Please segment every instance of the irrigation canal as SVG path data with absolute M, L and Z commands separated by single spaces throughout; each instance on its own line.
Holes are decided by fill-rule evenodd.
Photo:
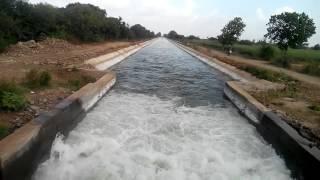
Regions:
M 248 121 L 238 113 L 237 109 L 223 96 L 223 90 L 224 82 L 229 79 L 216 70 L 202 63 L 177 47 L 166 39 L 159 39 L 128 58 L 113 68 L 117 75 L 117 84 L 87 115 L 70 134 L 67 138 L 57 137 L 53 145 L 49 159 L 40 164 L 33 176 L 33 180 L 121 180 L 164 180 L 233 179 L 275 179 L 279 180 L 291 178 L 290 173 L 283 160 L 275 152 L 271 145 L 267 144 Z

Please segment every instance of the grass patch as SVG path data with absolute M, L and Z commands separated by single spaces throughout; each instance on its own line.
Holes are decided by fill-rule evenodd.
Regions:
M 24 90 L 14 82 L 9 82 L 3 81 L 1 82 L 0 83 L 0 110 L 3 111 L 18 111 L 22 109 L 26 106 L 27 102 L 27 101 L 24 95 Z
M 276 66 L 284 68 L 290 68 L 291 64 L 291 62 L 288 57 L 284 56 L 280 57 L 278 57 L 274 59 L 272 59 L 271 63 Z
M 72 90 L 72 91 L 76 91 L 80 89 L 82 87 L 89 83 L 95 82 L 96 79 L 91 76 L 85 75 L 84 75 L 80 76 L 80 77 L 76 79 L 68 80 L 68 88 Z
M 39 71 L 35 69 L 32 69 L 26 74 L 25 79 L 25 83 L 24 83 L 28 88 L 33 89 L 37 88 L 46 87 L 50 86 L 51 80 L 52 79 L 51 75 L 48 71 L 44 71 L 40 72 Z
M 270 59 L 274 58 L 275 54 L 275 50 L 274 47 L 273 47 L 270 45 L 265 45 L 261 46 L 259 53 L 259 55 L 262 59 L 267 60 L 272 60 Z
M 274 58 L 278 58 L 283 56 L 283 55 L 280 49 L 276 46 L 272 45 L 268 45 L 254 44 L 250 45 L 238 44 L 237 43 L 233 45 L 234 52 L 245 55 L 249 56 L 252 58 L 260 58 L 265 59 L 261 56 L 260 52 L 261 48 L 265 46 L 265 47 L 268 46 L 272 48 L 274 52 Z M 320 52 L 319 50 L 307 49 L 295 49 L 289 48 L 287 52 L 287 57 L 294 62 L 305 61 L 320 61 Z M 190 43 L 195 44 L 201 45 L 215 49 L 219 50 L 223 50 L 222 46 L 218 41 L 214 40 L 189 40 Z
M 302 71 L 303 73 L 316 76 L 320 76 L 320 62 L 318 62 L 312 61 L 314 62 L 307 63 L 304 67 Z
M 280 73 L 264 69 L 254 67 L 250 66 L 244 66 L 239 68 L 247 72 L 260 79 L 261 79 L 267 80 L 273 82 L 281 83 L 285 85 L 285 87 L 283 90 L 271 91 L 268 92 L 266 97 L 290 97 L 292 98 L 297 96 L 299 82 L 296 80 L 288 76 L 283 73 Z
M 4 138 L 5 137 L 9 134 L 9 128 L 4 126 L 0 125 L 0 139 Z
M 288 83 L 292 81 L 296 81 L 294 79 L 288 76 L 283 73 L 280 73 L 264 69 L 258 68 L 251 66 L 243 66 L 239 68 L 247 72 L 260 79 L 269 80 L 267 81 L 276 82 Z
M 312 105 L 308 107 L 310 109 L 314 111 L 316 111 L 320 112 L 320 105 Z

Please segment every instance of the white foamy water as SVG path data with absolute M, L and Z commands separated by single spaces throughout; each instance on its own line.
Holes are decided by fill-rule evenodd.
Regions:
M 272 147 L 264 142 L 247 120 L 240 116 L 233 107 L 206 106 L 196 107 L 187 107 L 178 105 L 178 99 L 162 100 L 157 97 L 131 93 L 121 94 L 113 91 L 102 100 L 70 134 L 67 139 L 57 138 L 52 148 L 50 158 L 40 165 L 33 178 L 37 180 L 161 180 L 196 180 L 201 179 L 205 180 L 214 179 L 221 180 L 225 179 L 232 180 L 256 180 L 265 179 L 276 180 L 290 179 L 290 173 L 285 166 L 283 160 L 278 157 Z

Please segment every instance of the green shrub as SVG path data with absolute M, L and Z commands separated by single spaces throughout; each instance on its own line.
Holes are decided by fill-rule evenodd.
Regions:
M 71 80 L 68 81 L 68 86 L 71 90 L 75 91 L 80 89 L 82 87 L 89 83 L 95 82 L 95 78 L 91 77 L 92 76 L 82 75 L 79 79 L 75 79 Z
M 265 60 L 269 60 L 273 58 L 274 58 L 275 54 L 275 51 L 273 47 L 269 45 L 263 45 L 262 47 L 261 45 L 259 52 L 260 50 L 259 54 L 260 58 L 264 59 Z
M 294 82 L 295 80 L 288 76 L 282 73 L 280 73 L 268 70 L 263 69 L 250 66 L 244 66 L 246 67 L 241 67 L 241 69 L 247 72 L 248 72 L 254 76 L 260 79 L 269 80 L 267 81 L 276 82 L 283 82 L 285 83 L 290 82 Z
M 77 80 L 69 80 L 68 83 L 70 89 L 74 91 L 79 90 L 81 88 L 81 84 L 80 80 L 76 79 Z
M 50 84 L 51 78 L 52 80 L 50 73 L 46 71 L 42 71 L 40 74 L 36 69 L 32 69 L 27 73 L 25 78 L 26 82 L 25 83 L 27 86 L 28 87 L 32 89 L 34 88 L 45 87 L 49 86 Z
M 309 63 L 303 68 L 302 72 L 308 74 L 318 76 L 320 76 L 320 63 L 314 62 L 310 63 Z
M 32 69 L 28 72 L 27 73 L 25 77 L 26 82 L 25 82 L 28 87 L 31 88 L 35 88 L 39 86 L 38 78 L 38 74 L 39 74 L 37 70 L 36 69 Z
M 43 87 L 45 86 L 49 86 L 50 84 L 51 78 L 52 80 L 50 73 L 46 71 L 44 71 L 40 73 L 39 80 L 39 85 Z
M 7 127 L 0 125 L 0 139 L 1 139 L 8 135 L 9 133 L 9 129 Z
M 14 83 L 5 82 L 1 82 L 0 85 L 0 110 L 7 111 L 17 111 L 23 109 L 26 105 L 27 102 L 23 94 L 23 90 Z
M 20 110 L 24 108 L 26 104 L 26 101 L 23 95 L 18 94 L 11 92 L 3 92 L 2 94 L 1 92 L 0 103 L 0 109 L 8 111 L 16 111 Z
M 314 111 L 320 111 L 320 105 L 312 105 L 308 107 L 310 109 Z
M 290 68 L 291 63 L 289 59 L 287 58 L 289 57 L 283 56 L 272 60 L 272 64 L 280 67 L 286 68 Z
M 243 55 L 246 56 L 253 58 L 255 57 L 255 55 L 254 51 L 250 50 L 252 49 L 238 48 L 240 49 L 236 49 L 234 50 L 239 52 L 238 53 Z

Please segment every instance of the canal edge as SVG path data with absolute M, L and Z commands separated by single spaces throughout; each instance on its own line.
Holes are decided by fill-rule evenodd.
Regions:
M 48 154 L 54 140 L 58 134 L 67 135 L 96 103 L 113 87 L 116 82 L 116 74 L 106 70 L 129 57 L 150 44 L 156 39 L 152 39 L 100 56 L 87 60 L 83 63 L 93 65 L 98 70 L 107 72 L 106 74 L 95 82 L 86 85 L 59 103 L 52 109 L 48 112 L 40 113 L 40 115 L 16 131 L 0 141 L 0 180 L 13 180 L 30 179 L 33 172 L 37 166 Z
M 320 149 L 315 146 L 312 142 L 300 135 L 298 131 L 291 126 L 283 119 L 259 102 L 242 88 L 237 83 L 252 81 L 251 77 L 246 75 L 246 73 L 239 75 L 236 68 L 230 65 L 213 58 L 207 56 L 193 49 L 173 40 L 168 40 L 179 48 L 208 65 L 216 69 L 234 80 L 225 82 L 224 94 L 247 119 L 248 119 L 249 123 L 253 124 L 264 140 L 271 144 L 279 155 L 283 158 L 287 166 L 292 172 L 292 176 L 298 179 L 311 179 L 318 176 L 318 171 L 320 167 Z
M 121 49 L 110 53 L 93 58 L 90 59 L 85 61 L 84 64 L 89 64 L 93 66 L 98 70 L 102 71 L 107 69 L 119 63 L 128 57 L 134 54 L 143 48 L 151 44 L 156 39 L 152 39 L 147 41 L 130 46 L 126 48 Z

